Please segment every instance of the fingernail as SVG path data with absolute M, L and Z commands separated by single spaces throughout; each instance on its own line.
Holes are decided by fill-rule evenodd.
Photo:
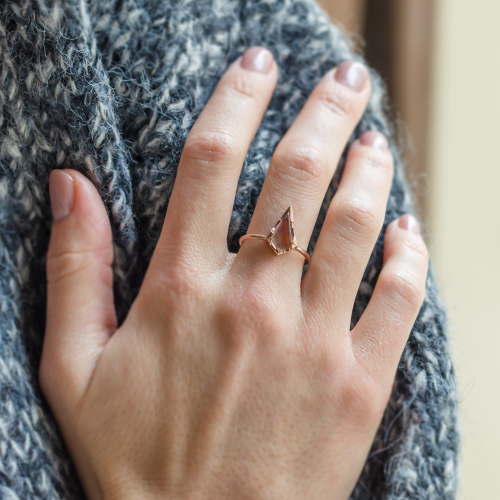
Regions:
M 364 89 L 369 77 L 368 71 L 364 65 L 355 61 L 346 61 L 339 65 L 335 73 L 335 78 L 339 83 L 359 92 Z
M 374 131 L 365 132 L 361 137 L 359 141 L 362 145 L 382 150 L 388 150 L 388 142 L 385 136 L 378 132 Z
M 273 61 L 273 57 L 271 53 L 266 49 L 262 47 L 252 47 L 247 49 L 242 58 L 240 63 L 242 68 L 252 71 L 264 74 L 268 74 L 271 69 Z
M 410 215 L 404 215 L 399 219 L 398 226 L 402 229 L 410 231 L 418 235 L 419 233 L 419 226 L 418 222 L 415 217 L 414 217 Z
M 49 179 L 49 188 L 52 212 L 54 221 L 60 221 L 69 215 L 73 208 L 74 204 L 74 183 L 72 177 L 61 170 L 53 170 Z

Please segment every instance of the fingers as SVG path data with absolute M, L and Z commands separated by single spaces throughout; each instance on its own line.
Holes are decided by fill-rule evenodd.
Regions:
M 47 282 L 48 289 L 46 330 L 40 372 L 40 381 L 45 394 L 52 404 L 58 404 L 60 395 L 64 394 L 66 400 L 75 402 L 86 388 L 101 350 L 116 327 L 116 319 L 113 298 L 111 265 L 113 257 L 111 228 L 105 208 L 95 188 L 90 181 L 78 172 L 71 170 L 55 170 L 50 175 L 50 192 L 53 215 L 53 223 L 47 259 Z
M 428 253 L 424 242 L 420 235 L 416 219 L 406 214 L 398 220 L 393 221 L 386 230 L 384 242 L 384 263 L 372 297 L 366 309 L 352 333 L 352 341 L 355 353 L 360 361 L 374 376 L 387 378 L 388 383 L 392 380 L 403 350 L 424 299 L 426 278 L 428 269 Z
M 279 145 L 273 157 L 248 233 L 267 234 L 288 207 L 292 205 L 295 221 L 295 233 L 298 245 L 306 249 L 326 191 L 347 142 L 362 115 L 370 95 L 370 87 L 368 71 L 359 63 L 351 61 L 342 64 L 335 70 L 326 74 L 313 92 L 296 120 Z M 296 280 L 300 280 L 302 269 L 303 258 L 294 252 L 285 258 L 271 259 L 272 253 L 260 242 L 248 241 L 243 244 L 239 257 L 243 260 L 258 259 L 260 268 L 265 257 L 274 266 L 286 266 L 280 273 L 290 279 L 290 272 L 295 275 Z
M 310 311 L 312 315 L 329 323 L 339 320 L 344 322 L 344 328 L 348 330 L 353 304 L 364 272 L 383 224 L 393 173 L 393 161 L 384 136 L 377 132 L 368 132 L 352 145 L 349 151 L 341 181 L 337 193 L 332 201 L 314 251 L 311 262 L 302 284 L 304 307 Z
M 242 58 L 234 62 L 219 82 L 212 96 L 190 132 L 181 157 L 175 184 L 155 258 L 163 254 L 168 261 L 178 252 L 193 252 L 193 260 L 203 253 L 203 259 L 219 260 L 227 255 L 227 234 L 238 180 L 245 157 L 267 107 L 277 80 L 277 68 L 270 52 L 260 47 L 254 47 L 246 51 Z M 210 251 L 204 251 L 209 241 Z

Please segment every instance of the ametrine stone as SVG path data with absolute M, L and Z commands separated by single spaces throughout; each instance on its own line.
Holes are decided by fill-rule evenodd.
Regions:
M 293 245 L 292 234 L 292 230 L 290 212 L 288 212 L 285 218 L 282 219 L 276 227 L 276 228 L 271 239 L 272 242 L 278 251 L 282 251 L 290 249 Z

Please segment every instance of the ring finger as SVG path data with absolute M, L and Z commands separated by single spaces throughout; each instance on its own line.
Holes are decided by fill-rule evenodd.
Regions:
M 306 249 L 327 189 L 346 144 L 362 114 L 370 97 L 370 85 L 368 71 L 362 64 L 349 60 L 325 75 L 307 101 L 296 120 L 279 145 L 275 152 L 249 228 L 248 233 L 266 235 L 289 206 L 293 206 L 295 235 L 299 246 Z M 274 279 L 301 279 L 303 257 L 296 252 L 276 259 L 266 243 L 261 241 L 246 241 L 238 254 L 237 263 L 247 268 L 247 272 L 261 272 L 263 266 L 268 268 L 263 270 Z M 269 267 L 277 266 L 281 269 L 276 273 Z

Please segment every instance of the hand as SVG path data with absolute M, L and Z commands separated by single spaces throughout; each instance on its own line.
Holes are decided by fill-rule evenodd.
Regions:
M 227 252 L 227 234 L 240 168 L 277 82 L 277 68 L 268 51 L 252 47 L 227 70 L 187 138 L 161 236 L 139 294 L 122 326 L 118 330 L 113 302 L 111 265 L 113 256 L 110 226 L 104 207 L 92 183 L 74 170 L 54 171 L 49 179 L 54 220 L 47 263 L 48 305 L 46 336 L 40 370 L 40 384 L 59 424 L 89 499 L 187 499 L 191 500 L 258 499 L 347 499 L 359 476 L 389 396 L 398 361 L 423 299 L 428 257 L 415 220 L 407 215 L 389 225 L 385 235 L 383 268 L 370 303 L 356 327 L 350 332 L 351 313 L 358 287 L 382 225 L 392 177 L 392 158 L 383 135 L 368 131 L 351 146 L 339 188 L 333 200 L 303 281 L 303 257 L 295 251 L 276 257 L 265 241 L 246 241 L 237 255 Z M 293 207 L 298 245 L 306 248 L 327 188 L 343 150 L 368 101 L 371 87 L 365 67 L 348 61 L 324 76 L 275 152 L 248 233 L 267 234 L 289 205 Z

